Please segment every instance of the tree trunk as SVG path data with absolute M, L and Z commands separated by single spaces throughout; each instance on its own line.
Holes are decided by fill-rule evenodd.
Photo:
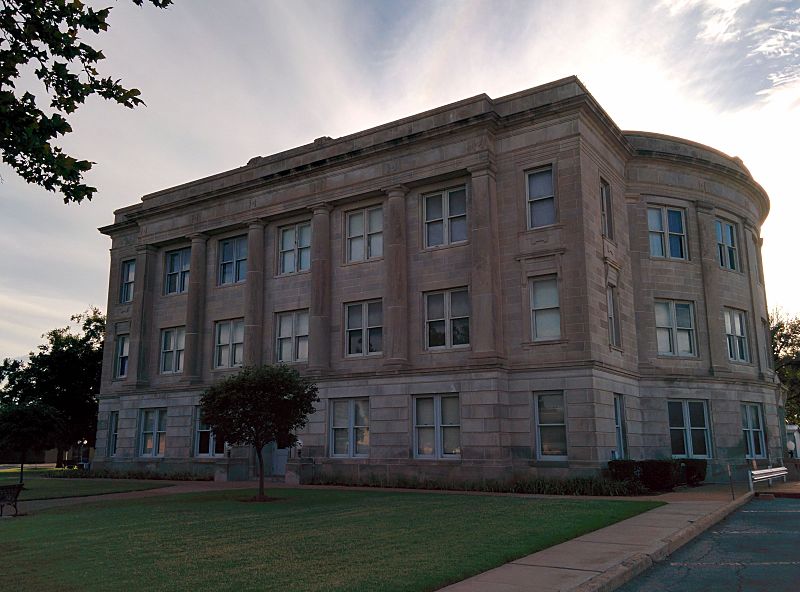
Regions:
M 21 452 L 20 463 L 20 469 L 19 484 L 23 483 L 23 477 L 24 465 L 26 457 L 26 451 Z
M 62 448 L 58 447 L 57 450 L 57 455 L 56 464 L 55 468 L 63 468 L 64 464 L 63 463 L 64 452 Z
M 264 480 L 263 452 L 263 447 L 259 446 L 256 446 L 256 452 L 258 461 L 259 479 L 259 490 L 255 500 L 259 501 L 265 501 Z

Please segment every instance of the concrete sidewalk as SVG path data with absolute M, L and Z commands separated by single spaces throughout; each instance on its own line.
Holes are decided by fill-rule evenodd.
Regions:
M 444 588 L 439 592 L 549 592 L 562 591 L 585 592 L 608 592 L 618 587 L 675 551 L 751 499 L 753 494 L 746 493 L 731 502 L 729 491 L 726 499 L 721 490 L 710 489 L 703 493 L 699 488 L 650 498 L 666 501 L 667 505 L 530 555 Z

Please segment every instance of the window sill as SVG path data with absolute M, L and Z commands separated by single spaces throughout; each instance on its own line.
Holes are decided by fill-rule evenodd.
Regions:
M 351 354 L 345 355 L 343 359 L 348 361 L 374 359 L 380 359 L 384 357 L 384 352 L 375 352 L 367 354 Z
M 223 289 L 235 287 L 244 285 L 246 284 L 246 280 L 242 280 L 235 282 L 231 282 L 223 284 L 218 284 L 214 287 L 217 289 Z
M 383 255 L 379 257 L 373 257 L 362 260 L 347 261 L 341 262 L 341 267 L 348 267 L 361 265 L 369 263 L 377 262 L 385 260 Z
M 650 260 L 654 262 L 669 263 L 675 263 L 686 264 L 693 263 L 693 260 L 686 258 L 666 257 L 662 257 L 650 255 Z
M 306 275 L 311 273 L 311 269 L 310 269 L 293 272 L 279 273 L 274 275 L 275 279 L 291 277 Z
M 456 247 L 465 246 L 469 245 L 469 241 L 468 240 L 462 241 L 445 244 L 433 246 L 425 246 L 420 250 L 423 252 L 433 252 Z
M 414 456 L 413 460 L 417 461 L 448 462 L 460 462 L 462 457 L 458 456 L 443 456 L 439 457 L 429 456 Z
M 658 359 L 669 360 L 695 360 L 699 361 L 701 357 L 694 355 L 683 355 L 662 353 L 658 353 L 657 356 Z
M 568 459 L 562 458 L 554 458 L 553 460 L 537 459 L 529 462 L 529 466 L 537 468 L 569 468 L 569 463 Z
M 539 346 L 550 345 L 555 345 L 564 344 L 570 342 L 564 338 L 559 338 L 557 339 L 544 340 L 530 341 L 523 341 L 520 345 L 526 348 L 530 348 Z
M 211 369 L 212 374 L 213 373 L 224 373 L 229 372 L 238 371 L 242 369 L 242 366 L 234 366 L 232 367 L 216 367 Z
M 440 353 L 448 353 L 463 351 L 471 351 L 471 345 L 460 345 L 458 346 L 449 346 L 451 347 L 444 346 L 431 348 L 429 347 L 425 349 L 425 353 L 429 353 L 433 354 Z
M 532 227 L 528 226 L 523 233 L 529 233 L 539 231 L 554 229 L 561 229 L 565 226 L 561 223 L 556 221 L 556 223 L 545 225 Z
M 182 292 L 162 293 L 162 297 L 168 298 L 173 297 L 181 296 L 185 296 L 188 294 L 188 290 Z

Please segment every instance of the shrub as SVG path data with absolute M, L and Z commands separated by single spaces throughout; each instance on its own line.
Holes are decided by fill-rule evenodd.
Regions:
M 659 460 L 651 459 L 641 461 L 641 480 L 643 485 L 648 489 L 652 491 L 670 491 L 677 485 L 680 472 L 680 465 L 672 460 Z
M 617 481 L 640 481 L 640 475 L 637 475 L 637 468 L 638 462 L 634 460 L 613 460 L 608 462 L 609 472 L 612 480 Z
M 688 484 L 694 487 L 706 479 L 707 461 L 696 459 L 677 460 L 667 459 L 649 459 L 640 461 L 628 460 L 615 460 L 608 463 L 609 473 L 614 481 L 635 481 L 651 491 L 670 491 L 678 484 Z
M 697 486 L 705 480 L 707 472 L 707 461 L 704 459 L 687 459 L 681 462 L 685 467 L 685 475 L 686 483 L 690 486 Z

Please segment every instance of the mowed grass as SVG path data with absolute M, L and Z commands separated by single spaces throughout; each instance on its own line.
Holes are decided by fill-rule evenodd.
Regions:
M 98 479 L 52 478 L 44 477 L 52 470 L 30 470 L 26 469 L 23 474 L 24 482 L 24 488 L 20 495 L 19 501 L 26 501 L 70 497 L 76 497 L 152 489 L 169 486 L 173 483 L 166 482 L 139 480 Z M 0 475 L 0 485 L 7 485 L 19 483 L 19 470 L 1 470 Z M 3 580 L 0 576 L 0 589 Z
M 657 502 L 542 499 L 451 494 L 301 489 L 274 489 L 269 492 L 280 500 L 267 503 L 243 502 L 255 492 L 238 490 L 97 503 L 50 510 L 17 519 L 0 520 L 0 555 L 3 559 L 0 588 L 17 592 L 166 590 L 338 591 L 423 591 L 437 588 L 661 505 Z

